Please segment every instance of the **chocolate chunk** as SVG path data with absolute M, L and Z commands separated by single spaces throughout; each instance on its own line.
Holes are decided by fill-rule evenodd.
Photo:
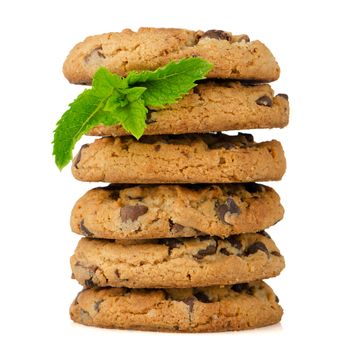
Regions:
M 173 222 L 170 218 L 169 220 L 169 225 L 170 231 L 181 232 L 184 228 L 184 226 Z
M 225 220 L 225 215 L 227 212 L 231 214 L 236 214 L 236 215 L 240 214 L 240 210 L 239 208 L 234 201 L 233 198 L 229 197 L 224 204 L 217 206 L 217 214 L 221 221 L 227 223 Z
M 250 143 L 254 142 L 254 138 L 252 134 L 244 133 L 239 132 L 238 135 L 238 137 L 242 138 L 242 137 L 249 143 Z
M 187 298 L 183 300 L 182 300 L 185 304 L 189 306 L 189 311 L 192 312 L 193 310 L 194 303 L 196 299 L 194 297 L 191 297 Z
M 120 196 L 120 191 L 118 190 L 114 190 L 110 192 L 109 197 L 110 199 L 114 200 L 118 200 Z
M 122 207 L 120 211 L 120 214 L 122 222 L 126 222 L 129 220 L 134 221 L 138 219 L 138 217 L 143 215 L 148 212 L 148 207 L 143 205 L 139 205 L 131 206 L 133 205 L 128 205 L 123 207 Z
M 288 95 L 283 93 L 280 93 L 275 96 L 278 97 L 278 96 L 283 98 L 287 100 L 288 102 L 289 98 Z
M 101 311 L 100 310 L 100 305 L 104 300 L 102 299 L 100 300 L 95 302 L 94 306 L 94 310 L 97 312 Z
M 158 144 L 154 146 L 154 150 L 157 152 L 160 150 L 161 146 L 161 145 Z
M 265 95 L 259 98 L 255 101 L 258 105 L 271 107 L 273 103 L 272 102 L 271 98 Z
M 276 303 L 279 303 L 279 299 L 277 295 L 275 295 L 275 299 Z
M 271 237 L 267 232 L 263 231 L 260 231 L 256 233 L 259 234 L 269 239 L 271 239 Z
M 232 290 L 238 293 L 246 292 L 247 294 L 252 295 L 254 294 L 254 287 L 249 285 L 248 283 L 243 283 L 239 284 L 236 284 L 231 287 Z
M 241 35 L 237 38 L 235 38 L 235 42 L 240 42 L 244 41 L 246 42 L 250 42 L 250 39 L 248 35 L 244 34 Z
M 120 274 L 118 269 L 116 269 L 115 272 L 116 277 L 119 279 L 120 278 Z
M 90 230 L 88 230 L 84 224 L 84 220 L 85 219 L 81 220 L 80 225 L 80 230 L 83 235 L 87 237 L 92 237 L 94 236 L 94 232 L 93 234 Z
M 279 257 L 281 257 L 281 254 L 277 251 L 272 251 L 271 254 L 272 255 Z
M 221 141 L 223 142 L 218 142 L 210 146 L 212 147 L 209 148 L 213 149 L 217 149 L 224 148 L 225 150 L 229 150 L 235 147 L 236 146 L 233 142 L 227 141 Z
M 267 248 L 264 243 L 258 241 L 254 243 L 247 248 L 244 253 L 245 256 L 250 256 L 248 255 L 254 254 L 260 250 L 264 252 L 267 256 L 269 256 L 269 252 Z
M 206 241 L 211 239 L 214 238 L 208 235 L 202 235 L 204 236 L 200 236 L 196 237 L 200 240 L 198 241 Z
M 225 248 L 221 248 L 220 250 L 220 254 L 221 253 L 224 255 L 228 256 L 233 255 Z
M 197 299 L 201 302 L 206 303 L 210 303 L 210 300 L 208 296 L 204 293 L 200 291 L 196 293 L 195 292 L 194 297 Z
M 262 192 L 262 186 L 258 184 L 254 183 L 247 183 L 245 184 L 244 185 L 245 189 L 250 193 L 255 193 Z
M 152 117 L 152 113 L 150 110 L 147 114 L 146 119 L 146 124 L 151 124 L 156 122 L 156 120 L 153 120 Z
M 228 33 L 224 31 L 220 30 L 208 30 L 203 34 L 202 38 L 208 38 L 220 40 L 225 40 L 230 41 L 231 39 L 231 35 Z
M 178 239 L 174 238 L 162 238 L 164 239 L 159 239 L 158 241 L 160 244 L 164 244 L 170 248 L 171 249 L 177 248 L 178 247 L 184 244 L 183 243 L 183 242 Z
M 93 288 L 97 286 L 92 280 L 92 276 L 91 278 L 84 281 L 85 286 L 88 288 Z
M 82 145 L 74 161 L 74 166 L 77 170 L 78 168 L 78 166 L 77 166 L 81 159 L 81 154 L 83 149 L 89 147 L 89 144 L 85 144 L 83 145 Z
M 208 245 L 207 248 L 199 250 L 194 256 L 197 259 L 202 259 L 206 256 L 215 254 L 216 252 L 216 245 Z
M 242 246 L 241 242 L 237 236 L 233 235 L 228 237 L 227 236 L 227 241 L 234 247 L 239 250 L 240 248 L 241 250 Z

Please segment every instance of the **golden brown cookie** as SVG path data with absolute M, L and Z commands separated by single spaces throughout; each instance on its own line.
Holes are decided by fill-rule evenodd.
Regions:
M 223 239 L 216 237 L 203 236 L 196 238 L 177 238 L 137 241 L 117 241 L 83 238 L 79 242 L 74 254 L 71 258 L 71 267 L 74 278 L 85 287 L 107 287 L 152 288 L 179 288 L 202 287 L 216 285 L 228 285 L 258 280 L 276 276 L 284 269 L 284 260 L 275 244 L 265 232 L 236 235 Z
M 154 70 L 174 60 L 178 60 L 189 57 L 202 57 L 215 65 L 208 75 L 209 78 L 218 78 L 263 81 L 267 82 L 277 80 L 280 73 L 280 69 L 275 59 L 267 47 L 259 41 L 250 41 L 247 35 L 235 35 L 219 30 L 210 30 L 206 32 L 181 29 L 161 28 L 141 28 L 136 32 L 126 29 L 119 33 L 109 33 L 88 37 L 72 49 L 64 64 L 63 70 L 66 77 L 71 83 L 80 84 L 90 84 L 94 74 L 99 67 L 104 66 L 112 72 L 124 76 L 131 71 Z
M 118 288 L 86 289 L 79 294 L 71 306 L 70 311 L 72 320 L 85 325 L 101 327 L 172 332 L 200 332 L 233 331 L 261 327 L 280 322 L 283 313 L 283 309 L 279 306 L 277 297 L 269 286 L 263 282 L 259 281 L 251 283 L 222 287 L 213 287 L 186 289 L 153 289 L 149 290 Z
M 131 186 L 114 185 L 90 190 L 76 202 L 71 215 L 71 227 L 73 231 L 91 238 L 124 239 L 138 239 L 188 237 L 206 235 L 226 237 L 233 234 L 261 231 L 281 220 L 284 212 L 279 196 L 272 188 L 253 183 L 245 184 L 197 185 L 153 185 Z
M 275 95 L 270 86 L 266 84 L 258 85 L 244 85 L 238 82 L 210 81 L 200 84 L 181 100 L 163 109 L 151 107 L 147 118 L 147 126 L 144 135 L 169 134 L 204 133 L 218 131 L 269 128 L 282 128 L 288 124 L 289 112 L 288 96 L 284 94 Z M 120 126 L 105 126 L 101 125 L 92 129 L 88 134 L 95 136 L 123 136 L 129 134 Z
M 92 144 L 83 146 L 73 162 L 72 173 L 77 180 L 95 182 L 101 181 L 112 183 L 222 183 L 280 180 L 286 170 L 286 164 L 283 150 L 281 144 L 274 140 L 266 142 L 256 143 L 250 134 L 240 134 L 236 136 L 231 136 L 220 134 L 186 134 L 184 135 L 166 135 L 144 136 L 138 141 L 131 137 L 115 138 L 111 137 L 99 139 Z

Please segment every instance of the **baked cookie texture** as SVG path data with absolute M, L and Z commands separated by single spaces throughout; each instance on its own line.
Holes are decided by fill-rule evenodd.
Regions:
M 280 321 L 284 310 L 279 306 L 277 297 L 269 286 L 262 281 L 252 283 L 221 287 L 215 287 L 180 289 L 154 289 L 100 288 L 84 289 L 77 297 L 71 306 L 70 311 L 72 320 L 85 325 L 109 328 L 115 328 L 173 332 L 199 332 L 232 331 L 254 328 L 270 325 Z
M 78 180 L 96 182 L 100 181 L 112 183 L 212 183 L 248 182 L 276 180 L 281 180 L 286 168 L 286 163 L 282 146 L 278 141 L 274 140 L 266 142 L 255 143 L 252 136 L 248 134 L 239 134 L 235 136 L 220 134 L 188 134 L 186 135 L 166 135 L 144 136 L 138 141 L 131 137 L 124 137 L 116 138 L 110 137 L 98 139 L 92 144 L 83 146 L 78 154 L 73 160 L 72 169 L 73 176 Z
M 288 96 L 284 94 L 274 95 L 274 91 L 268 84 L 250 85 L 229 81 L 210 81 L 200 84 L 175 104 L 168 105 L 163 109 L 150 107 L 147 119 L 147 126 L 144 135 L 170 134 L 205 133 L 218 131 L 266 128 L 283 128 L 288 124 L 289 112 Z M 94 136 L 123 136 L 129 134 L 120 125 L 106 126 L 101 125 L 92 129 L 88 134 Z
M 161 288 L 183 288 L 234 284 L 253 281 L 277 276 L 284 267 L 284 260 L 275 244 L 265 232 L 236 235 L 223 239 L 216 237 L 203 236 L 196 238 L 178 238 L 138 241 L 115 241 L 96 239 L 82 238 L 79 243 L 71 260 L 72 276 L 86 288 L 98 287 Z
M 178 60 L 189 57 L 202 57 L 215 65 L 208 75 L 208 78 L 217 78 L 262 81 L 267 82 L 277 80 L 280 73 L 280 69 L 270 50 L 261 41 L 250 41 L 248 35 L 235 35 L 220 30 L 198 31 L 192 31 L 183 29 L 155 28 L 141 28 L 136 32 L 126 29 L 119 33 L 109 33 L 88 37 L 72 49 L 65 62 L 63 68 L 64 75 L 71 83 L 80 84 L 90 84 L 93 76 L 97 69 L 102 66 L 122 76 L 127 75 L 129 71 L 154 70 L 173 60 Z
M 139 186 L 113 185 L 90 190 L 77 201 L 71 213 L 71 227 L 73 231 L 91 238 L 100 238 L 124 240 L 129 239 L 137 239 L 190 237 L 206 235 L 226 237 L 235 234 L 261 231 L 274 224 L 283 218 L 284 211 L 277 193 L 270 187 L 254 183 L 245 184 L 197 185 L 143 185 Z

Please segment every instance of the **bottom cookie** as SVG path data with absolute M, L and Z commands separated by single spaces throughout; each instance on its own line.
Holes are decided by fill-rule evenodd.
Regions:
M 267 284 L 261 281 L 251 283 L 237 284 L 232 286 L 179 289 L 151 289 L 101 288 L 85 289 L 80 292 L 71 306 L 70 311 L 72 320 L 85 325 L 98 327 L 173 332 L 201 332 L 232 331 L 256 328 L 274 324 L 280 321 L 283 311 L 278 302 L 278 298 Z

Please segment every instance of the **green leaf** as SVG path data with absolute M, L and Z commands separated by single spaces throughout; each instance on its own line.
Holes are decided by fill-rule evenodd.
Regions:
M 93 90 L 85 90 L 74 102 L 70 104 L 70 108 L 66 111 L 56 125 L 57 126 L 54 132 L 53 149 L 56 164 L 60 170 L 67 165 L 72 158 L 72 152 L 76 143 L 81 137 L 95 126 L 100 124 L 109 125 L 117 124 L 119 121 L 117 116 L 103 111 L 102 109 L 106 101 L 106 97 L 104 98 L 95 95 Z
M 128 84 L 126 80 L 115 74 L 113 74 L 104 67 L 100 67 L 96 72 L 93 78 L 92 84 L 92 88 L 95 92 L 95 95 L 103 97 L 110 95 L 113 91 L 117 93 L 121 90 L 128 88 Z
M 155 71 L 130 72 L 126 79 L 129 85 L 133 85 L 145 87 L 147 89 L 142 96 L 147 106 L 162 106 L 174 103 L 190 90 L 197 85 L 195 81 L 203 79 L 213 66 L 212 64 L 200 58 L 192 57 L 176 62 L 171 62 L 165 66 L 160 68 Z
M 121 124 L 125 130 L 132 134 L 135 138 L 139 139 L 143 134 L 146 127 L 147 108 L 144 106 L 144 102 L 140 99 L 129 103 L 129 104 L 124 107 L 121 107 L 116 110 L 115 113 L 120 119 Z
M 83 92 L 70 106 L 57 123 L 54 133 L 53 152 L 57 166 L 61 169 L 68 164 L 71 159 L 74 146 L 81 137 L 97 125 L 112 125 L 121 124 L 123 128 L 138 139 L 142 136 L 146 127 L 147 106 L 161 106 L 175 102 L 196 85 L 195 81 L 206 78 L 204 77 L 212 67 L 211 63 L 199 58 L 189 58 L 176 62 L 171 62 L 165 66 L 154 71 L 132 72 L 125 78 L 113 74 L 103 67 L 98 69 L 94 76 L 91 89 Z

